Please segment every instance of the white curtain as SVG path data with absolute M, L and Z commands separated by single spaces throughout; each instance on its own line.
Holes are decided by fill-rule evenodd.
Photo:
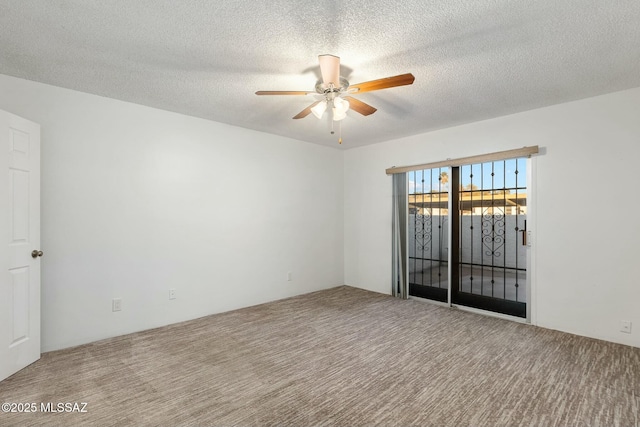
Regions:
M 408 299 L 408 290 L 407 227 L 408 216 L 407 213 L 407 177 L 406 173 L 398 173 L 392 175 L 393 179 L 393 207 L 392 222 L 393 226 L 392 233 L 392 256 L 393 260 L 392 271 L 392 294 L 399 298 Z

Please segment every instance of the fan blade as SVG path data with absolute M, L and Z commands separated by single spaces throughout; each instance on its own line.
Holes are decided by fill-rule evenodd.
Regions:
M 295 116 L 294 115 L 293 119 L 300 119 L 305 117 L 311 113 L 311 109 L 319 103 L 322 101 L 317 101 L 310 105 Z
M 372 114 L 377 111 L 377 109 L 355 98 L 346 95 L 343 99 L 348 100 L 351 109 L 365 116 Z
M 296 91 L 258 91 L 254 93 L 257 95 L 305 95 L 314 93 L 316 92 Z
M 333 83 L 335 87 L 339 88 L 340 86 L 339 76 L 340 72 L 340 58 L 336 56 L 327 54 L 325 55 L 319 55 L 319 60 L 323 82 L 325 87 L 328 87 L 330 83 Z
M 349 90 L 356 89 L 355 93 L 360 93 L 384 89 L 394 87 L 406 85 L 410 85 L 414 82 L 415 78 L 411 73 L 401 75 L 379 79 L 371 81 L 361 83 L 349 86 Z

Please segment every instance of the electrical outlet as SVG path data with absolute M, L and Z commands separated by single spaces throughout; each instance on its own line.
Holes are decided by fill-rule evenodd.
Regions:
M 631 325 L 632 327 L 631 321 L 620 320 L 620 331 L 626 333 L 631 333 Z
M 120 298 L 114 298 L 112 301 L 112 310 L 113 312 L 117 312 L 122 310 L 122 299 Z
M 172 289 L 169 289 L 169 299 L 171 300 L 176 299 L 176 291 L 173 287 Z
M 287 274 L 287 281 L 292 281 L 292 274 L 293 273 L 289 272 Z

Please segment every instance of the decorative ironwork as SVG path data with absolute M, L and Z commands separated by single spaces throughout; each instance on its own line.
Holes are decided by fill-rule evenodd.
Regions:
M 432 222 L 433 218 L 432 215 L 428 214 L 425 215 L 416 213 L 415 218 L 415 240 L 417 249 L 424 251 L 430 249 L 430 244 L 432 240 Z
M 482 241 L 485 251 L 485 255 L 496 258 L 502 257 L 502 249 L 505 243 L 505 215 L 504 208 L 500 207 L 488 207 L 484 209 L 482 216 Z

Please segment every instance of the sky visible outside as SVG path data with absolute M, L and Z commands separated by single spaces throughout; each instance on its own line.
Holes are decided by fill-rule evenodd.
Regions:
M 471 183 L 476 188 L 480 190 L 504 189 L 526 188 L 527 174 L 527 158 L 520 158 L 479 164 L 460 166 L 460 177 L 462 188 L 470 188 Z M 441 168 L 408 172 L 409 186 L 409 194 L 415 194 L 435 192 L 447 192 L 449 188 L 449 183 L 440 182 L 438 178 L 442 172 L 450 175 L 449 168 Z M 446 176 L 443 181 L 447 180 Z

